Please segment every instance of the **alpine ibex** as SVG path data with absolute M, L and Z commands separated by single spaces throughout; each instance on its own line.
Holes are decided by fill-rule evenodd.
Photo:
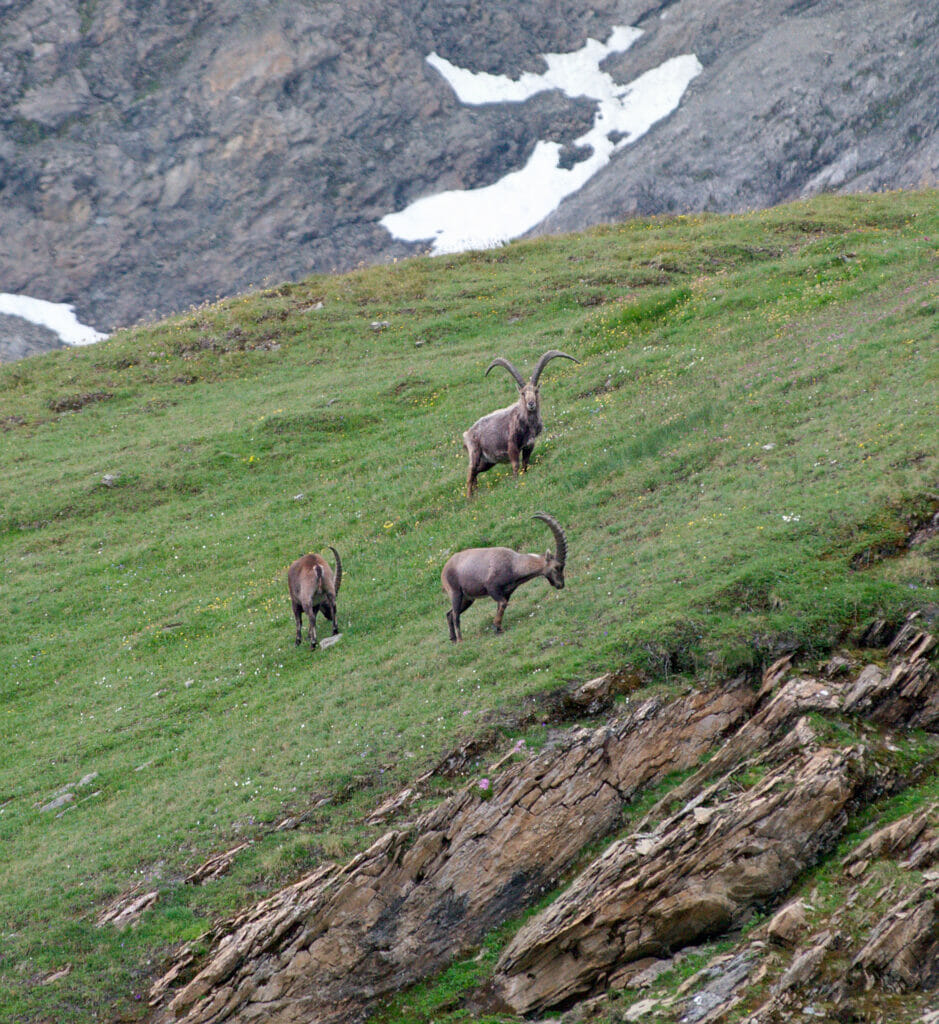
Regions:
M 338 634 L 336 602 L 342 579 L 342 563 L 338 552 L 333 546 L 329 546 L 336 559 L 335 575 L 324 558 L 316 554 L 307 554 L 294 561 L 288 569 L 288 585 L 296 626 L 296 646 L 302 643 L 302 614 L 306 612 L 309 622 L 309 638 L 311 650 L 317 647 L 315 620 L 318 611 L 333 623 L 333 635 Z
M 463 434 L 463 443 L 469 458 L 467 485 L 467 499 L 472 497 L 478 475 L 498 463 L 511 462 L 514 477 L 518 477 L 520 457 L 523 473 L 527 469 L 536 438 L 544 430 L 540 412 L 539 378 L 547 363 L 553 358 L 561 357 L 580 363 L 574 357 L 555 349 L 542 354 L 527 384 L 517 369 L 506 358 L 498 357 L 492 361 L 486 371 L 486 376 L 494 366 L 502 366 L 513 376 L 519 391 L 518 401 L 512 405 L 489 414 L 481 418 Z
M 478 598 L 489 596 L 498 604 L 494 622 L 495 632 L 502 633 L 502 620 L 509 598 L 520 585 L 539 576 L 544 576 L 551 586 L 563 590 L 567 545 L 565 531 L 553 517 L 541 511 L 531 517 L 545 522 L 554 535 L 556 543 L 556 553 L 546 552 L 544 556 L 520 553 L 505 547 L 477 548 L 460 551 L 451 556 L 442 570 L 441 579 L 444 590 L 451 600 L 451 607 L 446 616 L 452 642 L 461 641 L 460 616 Z

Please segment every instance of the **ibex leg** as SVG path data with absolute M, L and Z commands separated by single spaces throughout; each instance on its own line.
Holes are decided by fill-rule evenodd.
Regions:
M 470 607 L 473 601 L 465 597 L 460 591 L 452 595 L 452 607 L 447 613 L 447 620 L 450 633 L 450 639 L 454 642 L 462 641 L 462 634 L 460 624 L 460 617 L 461 613 Z
M 293 612 L 296 624 L 296 638 L 295 640 L 296 646 L 300 646 L 302 642 L 302 606 L 293 602 Z
M 507 447 L 508 456 L 513 472 L 513 476 L 517 479 L 519 472 L 519 467 L 520 451 L 515 442 L 510 440 Z
M 476 479 L 480 470 L 481 453 L 478 447 L 474 445 L 468 445 L 463 443 L 468 455 L 468 469 L 466 491 L 466 495 L 467 499 L 472 498 L 476 485 Z
M 306 608 L 309 621 L 309 629 L 308 633 L 310 646 L 311 650 L 315 649 L 317 645 L 317 637 L 315 623 L 317 612 L 317 608 L 311 607 Z

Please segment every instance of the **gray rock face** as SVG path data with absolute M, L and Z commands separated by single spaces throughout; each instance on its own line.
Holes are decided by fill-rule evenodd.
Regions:
M 0 363 L 15 361 L 27 356 L 64 347 L 57 335 L 47 328 L 30 322 L 19 317 L 0 314 Z
M 250 287 L 420 251 L 423 247 L 394 241 L 377 220 L 427 193 L 484 186 L 523 164 L 540 138 L 569 145 L 590 125 L 595 103 L 546 92 L 521 103 L 466 107 L 424 59 L 432 50 L 465 68 L 512 75 L 543 69 L 540 53 L 574 51 L 589 37 L 605 39 L 614 25 L 638 24 L 645 35 L 605 66 L 622 83 L 678 53 L 696 53 L 704 66 L 678 110 L 615 159 L 536 230 L 559 232 L 641 213 L 693 209 L 738 210 L 828 189 L 851 190 L 936 183 L 939 172 L 939 143 L 933 113 L 939 105 L 939 8 L 909 0 L 859 2 L 770 0 L 758 12 L 742 0 L 535 2 L 489 4 L 375 0 L 262 4 L 256 0 L 198 0 L 192 3 L 56 0 L 0 1 L 0 237 L 16 244 L 0 246 L 0 289 L 75 304 L 79 319 L 105 330 Z
M 683 48 L 697 53 L 705 68 L 674 115 L 636 144 L 621 151 L 599 175 L 544 223 L 538 231 L 561 231 L 603 220 L 621 220 L 632 215 L 699 210 L 737 212 L 830 191 L 851 192 L 889 188 L 934 186 L 939 180 L 939 135 L 930 123 L 939 97 L 939 79 L 929 70 L 939 59 L 939 9 L 898 0 L 845 4 L 823 0 L 773 0 L 755 9 L 735 0 L 680 0 L 640 24 L 648 33 L 621 60 L 623 66 L 643 57 L 651 64 Z

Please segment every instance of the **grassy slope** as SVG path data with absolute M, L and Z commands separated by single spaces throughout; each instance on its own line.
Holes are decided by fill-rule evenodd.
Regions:
M 819 652 L 874 614 L 893 617 L 939 597 L 937 543 L 884 559 L 939 504 L 936 435 L 939 204 L 935 193 L 830 198 L 735 218 L 704 216 L 645 221 L 449 259 L 422 260 L 282 286 L 126 332 L 94 348 L 52 354 L 0 369 L 2 601 L 0 815 L 0 1019 L 85 1020 L 115 1001 L 131 1017 L 165 948 L 322 858 L 341 856 L 367 839 L 361 811 L 503 709 L 516 710 L 526 696 L 627 664 L 653 683 L 680 674 L 708 678 L 761 664 L 783 647 Z M 502 637 L 488 631 L 494 606 L 475 605 L 463 618 L 464 645 L 448 644 L 438 572 L 450 551 L 489 543 L 543 551 L 551 536 L 529 513 L 551 511 L 569 530 L 568 588 L 559 594 L 537 581 L 512 598 Z M 482 372 L 498 353 L 528 367 L 548 347 L 564 348 L 584 363 L 552 362 L 543 379 L 545 429 L 530 474 L 516 487 L 503 466 L 482 477 L 479 498 L 467 507 L 460 433 L 479 415 L 512 399 L 509 375 Z M 292 558 L 331 543 L 344 555 L 340 645 L 314 655 L 295 648 L 284 574 Z M 93 927 L 101 905 L 138 882 L 161 890 L 160 901 L 133 933 Z M 179 883 L 188 869 L 242 837 L 259 840 L 226 880 L 194 890 Z M 338 797 L 301 831 L 262 839 L 263 828 L 321 795 Z M 99 773 L 62 817 L 37 811 L 62 785 Z M 36 982 L 70 963 L 69 977 L 44 987 Z

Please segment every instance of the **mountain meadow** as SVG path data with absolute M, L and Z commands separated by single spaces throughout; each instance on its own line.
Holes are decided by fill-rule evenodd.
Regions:
M 874 621 L 898 625 L 914 610 L 935 618 L 939 604 L 939 453 L 939 194 L 911 192 L 817 199 L 739 216 L 693 215 L 646 219 L 450 257 L 422 258 L 273 286 L 117 332 L 107 341 L 0 366 L 2 609 L 0 660 L 0 1022 L 146 1020 L 149 989 L 176 949 L 327 861 L 346 861 L 389 828 L 366 819 L 381 802 L 423 778 L 417 812 L 482 776 L 506 750 L 539 751 L 579 715 L 559 696 L 608 671 L 623 681 L 617 708 L 653 694 L 668 698 L 760 673 L 786 653 L 809 664 L 856 645 Z M 536 579 L 515 592 L 498 635 L 488 598 L 462 614 L 463 643 L 449 642 L 439 571 L 453 551 L 491 544 L 544 553 L 554 541 L 536 511 L 554 515 L 568 534 L 565 590 Z M 517 484 L 506 465 L 488 471 L 468 503 L 462 433 L 481 415 L 514 401 L 515 383 L 490 360 L 504 355 L 526 374 L 549 348 L 578 358 L 550 361 L 540 380 L 545 430 Z M 292 559 L 333 545 L 342 556 L 338 643 L 323 650 L 296 647 L 285 573 Z M 517 924 L 508 923 L 445 982 L 446 996 L 406 995 L 378 1010 L 382 1022 L 468 1019 L 452 991 L 478 984 Z M 101 921 L 114 900 L 156 893 L 133 928 Z M 227 871 L 196 886 L 185 881 L 209 857 L 242 846 Z M 901 805 L 884 806 L 888 818 L 937 796 L 934 766 Z M 449 758 L 459 770 L 428 774 Z

